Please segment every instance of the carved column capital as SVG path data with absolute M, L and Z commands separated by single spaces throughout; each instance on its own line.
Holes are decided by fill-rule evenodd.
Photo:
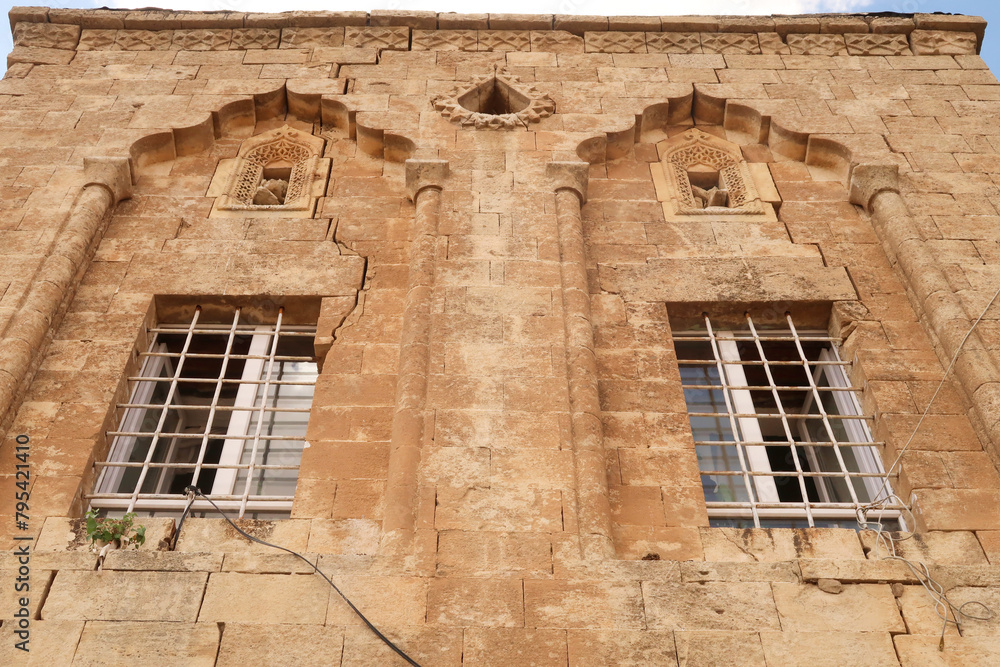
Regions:
M 113 200 L 112 205 L 132 196 L 132 175 L 128 159 L 119 157 L 86 157 L 84 161 L 84 172 L 85 180 L 84 187 L 95 185 L 105 188 L 110 192 Z
M 442 189 L 443 185 L 449 174 L 449 164 L 447 160 L 416 159 L 406 159 L 405 164 L 405 183 L 408 195 L 415 201 L 419 192 L 427 187 Z
M 866 164 L 858 164 L 853 168 L 850 179 L 849 194 L 851 203 L 862 206 L 867 212 L 871 213 L 871 204 L 877 194 L 888 191 L 899 193 L 898 167 L 894 165 Z
M 546 174 L 552 182 L 555 190 L 567 189 L 572 191 L 579 197 L 581 205 L 586 203 L 589 178 L 589 164 L 584 162 L 553 162 L 546 164 Z

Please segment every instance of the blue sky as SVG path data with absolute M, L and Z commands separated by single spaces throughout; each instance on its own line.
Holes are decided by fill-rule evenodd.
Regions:
M 994 73 L 1000 71 L 1000 4 L 993 0 L 952 0 L 946 3 L 939 0 L 749 0 L 698 0 L 693 11 L 691 3 L 652 3 L 646 0 L 506 0 L 502 8 L 505 13 L 595 14 L 599 15 L 732 14 L 791 14 L 825 12 L 868 12 L 889 11 L 907 13 L 942 11 L 982 16 L 989 22 L 982 55 Z M 175 9 L 245 11 L 268 11 L 276 6 L 271 0 L 172 0 L 159 3 L 147 0 L 133 2 L 113 0 L 92 1 L 82 0 L 57 1 L 48 5 L 63 7 L 146 7 L 154 5 Z M 284 9 L 317 10 L 425 9 L 440 11 L 469 11 L 469 4 L 463 0 L 392 0 L 367 4 L 334 0 L 288 0 L 280 4 Z M 9 27 L 0 30 L 0 55 L 6 56 L 12 46 Z M 6 0 L 0 0 L 0 7 L 6 15 L 13 3 Z M 488 5 L 477 9 L 489 12 Z

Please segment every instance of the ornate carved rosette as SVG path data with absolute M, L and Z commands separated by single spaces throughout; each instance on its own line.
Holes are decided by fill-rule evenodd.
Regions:
M 521 82 L 519 78 L 503 69 L 498 69 L 492 74 L 475 78 L 470 82 L 456 86 L 450 93 L 432 98 L 433 105 L 444 117 L 465 127 L 473 127 L 477 129 L 510 129 L 523 127 L 555 113 L 555 102 L 547 95 L 542 93 L 532 86 Z

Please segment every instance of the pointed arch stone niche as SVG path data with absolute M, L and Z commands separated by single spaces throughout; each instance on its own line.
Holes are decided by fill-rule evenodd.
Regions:
M 244 140 L 236 158 L 220 160 L 208 192 L 208 197 L 216 197 L 210 217 L 254 217 L 313 218 L 318 198 L 323 196 L 332 161 L 322 157 L 325 144 L 325 139 L 286 125 Z
M 692 221 L 709 217 L 716 219 L 732 216 L 740 222 L 776 221 L 775 205 L 780 205 L 780 199 L 768 172 L 764 170 L 754 170 L 754 165 L 746 161 L 738 145 L 696 128 L 690 128 L 657 144 L 659 163 L 653 166 L 652 173 L 658 199 L 662 202 L 666 221 Z

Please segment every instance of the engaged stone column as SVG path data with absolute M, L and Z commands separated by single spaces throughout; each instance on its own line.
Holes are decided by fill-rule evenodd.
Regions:
M 897 167 L 874 165 L 857 165 L 852 172 L 850 190 L 852 203 L 863 206 L 870 214 L 873 226 L 887 254 L 903 273 L 914 310 L 927 324 L 938 348 L 939 355 L 945 368 L 964 341 L 954 368 L 954 376 L 962 385 L 974 407 L 974 420 L 990 441 L 989 453 L 995 462 L 1000 461 L 1000 374 L 994 356 L 975 330 L 964 340 L 975 319 L 970 319 L 935 258 L 918 231 L 899 192 Z
M 418 472 L 421 448 L 424 440 L 431 302 L 434 288 L 435 252 L 443 182 L 448 174 L 448 162 L 440 160 L 406 160 L 406 186 L 416 207 L 413 237 L 411 247 L 408 287 L 403 314 L 395 410 L 393 418 L 386 495 L 386 506 L 383 528 L 386 540 L 395 542 L 416 529 Z
M 132 195 L 131 173 L 127 158 L 87 158 L 84 162 L 84 175 L 87 180 L 63 227 L 57 235 L 33 279 L 28 293 L 11 320 L 0 341 L 0 430 L 7 430 L 19 404 L 18 393 L 31 379 L 44 351 L 50 331 L 54 331 L 82 276 L 81 268 L 100 239 L 103 226 L 108 214 L 118 202 Z
M 568 163 L 552 162 L 546 168 L 554 183 L 560 256 L 561 287 L 566 355 L 566 371 L 570 402 L 577 513 L 582 552 L 586 559 L 614 558 L 614 549 L 611 531 L 610 506 L 600 409 L 597 368 L 586 269 L 586 256 L 580 207 L 585 202 L 588 178 L 588 165 L 584 163 Z

